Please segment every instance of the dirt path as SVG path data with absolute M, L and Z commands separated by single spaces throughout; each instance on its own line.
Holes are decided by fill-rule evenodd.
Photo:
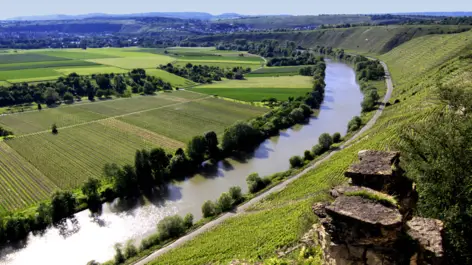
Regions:
M 256 197 L 243 205 L 239 206 L 234 212 L 230 212 L 223 215 L 217 219 L 206 224 L 200 228 L 180 238 L 169 245 L 154 252 L 148 256 L 137 262 L 133 265 L 144 265 L 154 260 L 163 254 L 193 239 L 197 236 L 214 228 L 229 218 L 242 214 L 249 208 L 262 200 L 271 194 L 278 192 L 286 188 L 289 184 L 298 179 L 322 163 L 327 161 L 336 153 L 351 145 L 352 142 L 372 127 L 381 115 L 385 107 L 385 105 L 389 100 L 393 91 L 393 85 L 387 65 L 385 63 L 381 62 L 386 74 L 385 77 L 387 87 L 387 91 L 381 105 L 372 118 L 363 128 L 337 150 L 332 152 L 322 159 L 318 161 L 298 174 L 284 181 Z

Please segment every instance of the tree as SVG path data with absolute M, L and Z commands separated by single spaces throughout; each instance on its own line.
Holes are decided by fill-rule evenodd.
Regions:
M 156 90 L 156 88 L 151 82 L 145 81 L 143 88 L 143 92 L 146 94 L 151 95 L 149 94 L 154 94 L 154 93 Z
M 185 228 L 187 228 L 187 229 L 193 226 L 193 224 L 194 216 L 190 213 L 186 214 L 183 220 Z
M 96 82 L 100 89 L 105 90 L 107 90 L 111 88 L 111 82 L 108 76 L 107 75 L 99 74 L 98 74 L 95 79 L 96 79 Z
M 137 175 L 136 177 L 135 169 L 130 165 L 126 165 L 121 169 L 119 170 L 117 175 L 114 178 L 114 188 L 117 194 L 121 196 L 131 196 L 136 194 L 138 186 Z
M 69 191 L 57 191 L 53 193 L 51 200 L 51 216 L 53 221 L 56 222 L 60 220 L 65 217 L 67 217 L 71 215 L 75 212 L 76 202 L 77 204 L 76 199 L 73 194 Z
M 319 144 L 323 149 L 325 151 L 329 150 L 331 146 L 333 143 L 333 141 L 331 137 L 328 133 L 323 133 L 319 138 Z
M 115 249 L 114 264 L 117 265 L 122 264 L 125 260 L 125 258 L 122 252 L 121 248 L 121 244 L 117 243 L 114 247 Z
M 246 183 L 247 181 L 248 188 L 251 193 L 255 193 L 261 190 L 266 187 L 268 183 L 263 180 L 257 173 L 251 173 L 246 179 Z
M 339 132 L 335 132 L 337 133 L 334 133 L 332 137 L 333 143 L 339 143 L 341 140 L 341 134 Z
M 302 158 L 306 161 L 310 161 L 314 159 L 314 157 L 312 153 L 313 152 L 308 151 L 310 150 L 305 150 L 304 154 L 304 158 Z
M 472 162 L 472 133 L 472 116 L 470 112 L 472 105 L 471 101 L 472 93 L 461 87 L 456 87 L 452 89 L 440 87 L 439 98 L 444 102 L 442 110 L 438 113 L 434 113 L 424 122 L 411 125 L 404 129 L 401 135 L 400 148 L 402 152 L 402 166 L 406 169 L 407 175 L 417 183 L 419 198 L 417 210 L 421 216 L 441 219 L 445 225 L 445 252 L 451 264 L 472 264 L 472 227 L 470 223 L 472 219 Z M 450 91 L 441 91 L 443 89 Z
M 294 122 L 299 123 L 303 122 L 305 119 L 304 110 L 301 108 L 297 108 L 293 110 L 292 110 L 289 116 Z
M 59 94 L 52 88 L 47 88 L 44 95 L 45 100 L 47 105 L 52 105 L 56 103 L 60 98 L 59 99 Z
M 312 152 L 314 156 L 318 156 L 324 153 L 324 151 L 323 147 L 319 144 L 315 145 L 312 148 Z
M 205 202 L 204 203 L 202 206 L 202 213 L 204 218 L 212 217 L 213 216 L 217 214 L 215 203 L 209 200 Z
M 72 93 L 70 92 L 66 92 L 63 97 L 64 101 L 68 102 L 72 102 L 74 101 L 74 97 Z
M 241 188 L 237 186 L 234 186 L 229 189 L 229 194 L 233 201 L 233 203 L 237 204 L 238 203 L 242 201 L 243 197 L 242 193 Z
M 210 131 L 205 133 L 204 136 L 206 140 L 208 155 L 211 157 L 209 158 L 214 158 L 218 157 L 220 151 L 218 147 L 218 140 L 217 135 L 214 131 Z
M 101 202 L 100 197 L 99 190 L 100 186 L 100 182 L 98 179 L 94 178 L 89 178 L 83 185 L 81 189 L 83 194 L 85 195 L 87 199 L 87 203 L 89 207 L 92 212 L 96 212 L 99 208 Z
M 53 134 L 55 135 L 58 134 L 58 129 L 56 124 L 54 123 L 51 128 L 52 135 Z
M 120 94 L 122 94 L 126 91 L 127 87 L 125 82 L 124 81 L 123 77 L 120 75 L 116 75 L 113 80 L 114 82 L 114 87 L 116 92 Z
M 163 219 L 158 223 L 157 228 L 160 238 L 160 240 L 166 240 L 168 239 L 177 237 L 181 235 L 186 231 L 183 219 L 178 215 L 174 215 L 172 216 L 168 216 Z
M 134 167 L 136 175 L 137 183 L 139 187 L 142 191 L 148 191 L 152 189 L 154 185 L 154 182 L 152 169 L 150 161 L 150 155 L 148 151 L 146 150 L 137 150 L 135 154 L 135 165 Z
M 218 200 L 218 206 L 221 212 L 225 212 L 231 210 L 233 201 L 229 193 L 225 192 L 226 193 L 222 193 Z
M 351 132 L 358 130 L 360 128 L 362 121 L 360 117 L 359 116 L 355 116 L 348 124 L 348 131 Z
M 40 112 L 42 109 L 42 107 L 40 103 L 37 104 L 37 108 Z
M 224 151 L 228 152 L 236 150 L 246 150 L 254 148 L 255 145 L 259 143 L 262 138 L 262 135 L 260 131 L 256 129 L 252 126 L 247 123 L 243 122 L 236 122 L 235 124 L 225 129 L 222 142 L 222 147 Z
M 206 138 L 202 136 L 196 136 L 192 138 L 192 139 L 187 145 L 187 152 L 188 156 L 194 163 L 199 164 L 203 161 L 205 157 L 205 153 L 207 152 L 208 147 Z
M 132 240 L 128 240 L 124 249 L 124 255 L 123 255 L 125 259 L 129 259 L 137 255 L 138 252 L 136 246 L 134 245 Z
M 290 158 L 290 164 L 292 168 L 298 168 L 303 166 L 303 159 L 299 156 L 294 156 Z
M 374 109 L 375 105 L 375 102 L 373 98 L 368 96 L 366 96 L 362 102 L 361 105 L 363 113 L 364 112 L 368 112 Z
M 160 148 L 155 148 L 151 150 L 149 158 L 153 176 L 155 181 L 157 185 L 164 185 L 166 181 L 167 169 L 170 163 L 170 160 L 164 149 Z

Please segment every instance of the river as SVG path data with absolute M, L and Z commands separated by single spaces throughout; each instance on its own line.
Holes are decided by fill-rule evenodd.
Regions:
M 133 206 L 116 203 L 104 204 L 102 214 L 98 217 L 91 217 L 88 210 L 80 212 L 60 227 L 49 228 L 40 235 L 29 235 L 26 243 L 1 250 L 0 265 L 49 264 L 57 264 L 84 265 L 92 259 L 101 262 L 111 259 L 114 254 L 114 243 L 124 243 L 131 238 L 137 242 L 146 236 L 155 232 L 157 223 L 165 216 L 176 214 L 184 215 L 191 212 L 196 220 L 201 218 L 201 206 L 205 200 L 215 200 L 232 186 L 240 186 L 246 193 L 247 187 L 245 180 L 247 175 L 256 172 L 263 176 L 287 170 L 290 166 L 289 158 L 295 155 L 302 155 L 305 150 L 309 149 L 318 142 L 318 137 L 325 132 L 332 134 L 338 132 L 345 134 L 348 122 L 356 115 L 360 115 L 361 109 L 362 94 L 357 83 L 354 70 L 349 66 L 342 63 L 327 61 L 325 98 L 317 118 L 312 118 L 308 125 L 298 125 L 267 140 L 258 147 L 251 158 L 244 161 L 231 159 L 219 163 L 217 171 L 204 175 L 197 175 L 179 183 L 171 184 L 164 198 L 145 203 L 140 202 Z

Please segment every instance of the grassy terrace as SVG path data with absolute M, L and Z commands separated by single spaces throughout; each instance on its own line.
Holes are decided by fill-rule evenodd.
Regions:
M 75 189 L 90 177 L 100 177 L 105 163 L 115 163 L 119 164 L 132 163 L 136 149 L 159 147 L 172 151 L 181 147 L 194 136 L 212 130 L 221 134 L 225 127 L 239 120 L 246 120 L 264 114 L 268 110 L 246 104 L 233 103 L 194 92 L 176 91 L 172 93 L 161 93 L 155 96 L 136 96 L 130 99 L 121 99 L 90 103 L 84 103 L 10 115 L 0 116 L 0 125 L 15 132 L 16 138 L 0 142 L 0 150 L 11 155 L 0 157 L 0 190 L 2 194 L 0 198 L 0 211 L 20 209 L 47 198 L 53 189 Z M 56 136 L 50 133 L 50 127 L 54 122 L 59 128 L 59 132 Z
M 304 215 L 311 214 L 311 206 L 313 194 L 327 190 L 334 185 L 339 184 L 345 181 L 343 174 L 344 170 L 357 159 L 357 151 L 365 149 L 394 150 L 398 140 L 397 136 L 400 130 L 409 124 L 420 122 L 435 111 L 432 94 L 437 83 L 458 83 L 469 82 L 472 71 L 472 60 L 449 56 L 449 52 L 466 50 L 472 43 L 472 32 L 450 35 L 436 35 L 417 38 L 398 47 L 379 57 L 389 65 L 395 86 L 395 92 L 391 103 L 397 98 L 401 99 L 400 103 L 389 106 L 374 126 L 349 147 L 336 154 L 329 160 L 291 184 L 287 188 L 254 206 L 249 213 L 227 221 L 215 229 L 199 236 L 190 242 L 159 257 L 151 264 L 212 264 L 216 262 L 224 264 L 236 258 L 257 260 L 275 256 L 278 249 L 284 246 L 295 244 L 298 239 L 298 230 Z M 426 52 L 432 50 L 445 51 L 436 53 Z

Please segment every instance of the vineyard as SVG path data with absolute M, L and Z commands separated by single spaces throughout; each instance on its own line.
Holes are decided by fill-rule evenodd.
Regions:
M 133 163 L 136 150 L 161 147 L 171 152 L 183 147 L 191 137 L 212 130 L 221 134 L 224 128 L 238 120 L 246 120 L 265 113 L 267 109 L 244 104 L 240 104 L 210 97 L 206 95 L 184 91 L 175 91 L 171 93 L 161 93 L 155 96 L 136 96 L 130 99 L 121 99 L 90 103 L 77 103 L 72 105 L 10 115 L 0 116 L 0 126 L 10 129 L 16 133 L 16 138 L 0 142 L 0 151 L 4 154 L 0 158 L 0 212 L 24 208 L 47 198 L 55 188 L 72 189 L 79 187 L 88 177 L 101 177 L 104 164 L 109 163 L 125 164 Z M 56 136 L 49 131 L 53 123 L 57 124 L 59 132 Z

